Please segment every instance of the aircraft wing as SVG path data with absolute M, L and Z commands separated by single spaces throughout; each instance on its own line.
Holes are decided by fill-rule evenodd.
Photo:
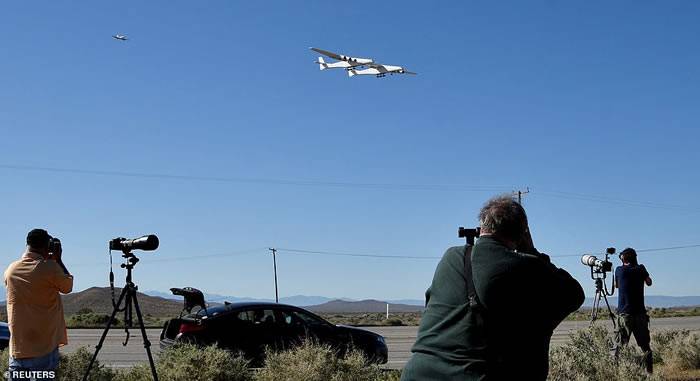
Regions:
M 345 60 L 339 54 L 324 50 L 312 47 L 310 49 L 328 57 L 338 60 Z
M 400 66 L 388 65 L 376 63 L 372 63 L 365 65 L 371 68 L 377 69 L 380 73 L 390 73 L 407 74 L 416 75 L 417 73 L 405 70 L 404 68 Z
M 373 68 L 379 71 L 379 73 L 386 73 L 390 71 L 382 64 L 372 63 L 370 64 L 365 65 L 372 68 Z

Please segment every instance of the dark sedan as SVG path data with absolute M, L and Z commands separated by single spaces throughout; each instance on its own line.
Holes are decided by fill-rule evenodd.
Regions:
M 383 336 L 371 332 L 356 328 L 331 324 L 322 318 L 308 311 L 294 306 L 271 303 L 233 303 L 201 310 L 195 314 L 190 314 L 180 318 L 171 319 L 165 324 L 160 337 L 160 347 L 164 348 L 179 342 L 188 342 L 203 345 L 216 344 L 220 347 L 242 353 L 256 364 L 260 364 L 263 360 L 266 346 L 278 350 L 289 349 L 306 339 L 311 339 L 319 343 L 331 345 L 342 353 L 351 348 L 362 351 L 371 361 L 382 364 L 387 362 L 388 351 Z
M 10 334 L 8 324 L 3 322 L 0 322 L 0 350 L 6 349 L 9 344 Z

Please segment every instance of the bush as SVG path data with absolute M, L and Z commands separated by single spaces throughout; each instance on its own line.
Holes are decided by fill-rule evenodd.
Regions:
M 0 374 L 3 375 L 5 374 L 9 367 L 9 349 L 6 348 L 0 352 Z
M 248 366 L 248 362 L 241 357 L 223 349 L 212 346 L 203 348 L 187 344 L 182 344 L 167 349 L 160 354 L 155 366 L 160 379 L 171 381 L 248 381 L 252 379 Z M 150 368 L 148 364 L 140 364 L 127 371 L 119 374 L 116 381 L 136 381 L 152 379 Z
M 84 347 L 82 347 L 72 354 L 61 354 L 60 359 L 59 366 L 56 373 L 58 380 L 81 380 L 88 366 L 93 354 Z M 114 380 L 116 373 L 111 369 L 100 364 L 96 359 L 91 370 L 89 380 L 94 381 L 109 381 Z
M 661 330 L 651 334 L 651 338 L 652 340 L 651 345 L 653 353 L 654 363 L 663 363 L 662 354 L 668 351 L 670 346 L 679 336 L 681 337 L 686 336 L 690 334 L 690 330 Z
M 108 321 L 109 321 L 110 315 L 102 314 L 97 314 L 91 312 L 83 314 L 77 314 L 70 317 L 68 321 L 67 325 L 72 328 L 86 328 L 101 327 L 105 327 Z M 112 325 L 116 326 L 120 324 L 119 320 L 115 317 Z
M 676 370 L 692 370 L 700 368 L 700 336 L 696 333 L 691 333 L 687 330 L 681 330 L 677 331 L 662 331 L 652 334 L 652 348 L 655 352 L 655 358 L 671 369 Z M 656 353 L 656 352 L 658 352 L 658 359 Z
M 611 350 L 613 346 L 613 341 L 608 330 L 600 326 L 594 326 L 570 334 L 570 342 L 557 348 L 553 348 L 550 352 L 550 365 L 549 380 L 612 380 L 629 381 L 656 380 L 661 379 L 656 375 L 648 375 L 643 366 L 642 355 L 637 348 L 629 345 L 622 348 L 616 361 Z
M 388 319 L 386 322 L 387 325 L 392 326 L 403 326 L 404 324 L 401 319 L 395 318 L 391 318 L 393 319 Z
M 282 352 L 268 352 L 265 365 L 258 373 L 256 379 L 260 381 L 281 381 L 294 380 L 317 381 L 374 381 L 385 380 L 384 374 L 378 365 L 370 364 L 363 354 L 353 350 L 341 359 L 334 349 L 326 345 L 315 344 L 310 341 L 306 341 L 299 346 L 291 350 Z

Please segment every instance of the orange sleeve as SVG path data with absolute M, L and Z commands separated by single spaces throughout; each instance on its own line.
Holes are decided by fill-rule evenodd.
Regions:
M 73 284 L 73 276 L 69 274 L 65 274 L 61 266 L 54 262 L 54 266 L 53 282 L 58 291 L 63 294 L 67 294 L 72 292 Z

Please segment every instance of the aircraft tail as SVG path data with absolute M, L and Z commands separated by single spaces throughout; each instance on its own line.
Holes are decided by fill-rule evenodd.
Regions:
M 323 70 L 328 68 L 328 65 L 323 58 L 324 57 L 318 57 L 317 63 L 319 64 L 320 70 Z

